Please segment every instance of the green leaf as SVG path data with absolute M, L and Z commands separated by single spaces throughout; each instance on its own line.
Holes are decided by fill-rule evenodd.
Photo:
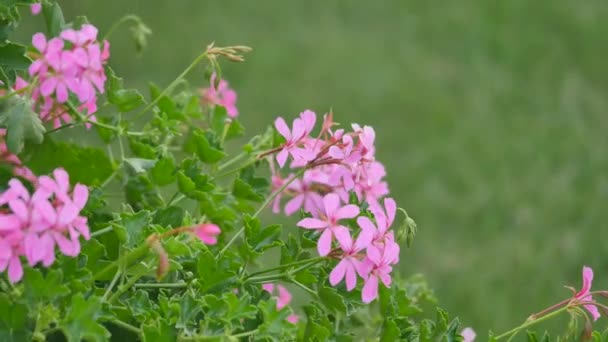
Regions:
M 292 325 L 285 320 L 289 316 L 290 312 L 286 307 L 281 310 L 276 310 L 276 301 L 273 299 L 266 301 L 262 301 L 258 304 L 258 308 L 261 312 L 263 317 L 263 323 L 258 327 L 260 336 L 272 336 L 273 338 L 277 338 L 286 333 L 287 328 Z
M 281 244 L 279 240 L 282 226 L 277 224 L 268 226 L 262 229 L 261 226 L 260 220 L 256 218 L 252 218 L 248 215 L 244 217 L 245 233 L 245 239 L 252 250 L 256 252 L 262 252 L 275 246 L 280 246 Z
M 123 89 L 123 79 L 116 76 L 113 70 L 109 67 L 107 67 L 107 81 L 105 86 L 107 93 L 108 102 L 115 104 L 120 112 L 128 112 L 144 104 L 145 103 L 143 95 L 137 89 Z
M 262 201 L 268 193 L 269 183 L 267 179 L 262 177 L 255 177 L 254 173 L 255 171 L 253 165 L 241 170 L 238 178 L 235 179 L 232 192 L 235 197 L 258 202 Z
M 78 182 L 87 185 L 93 185 L 100 184 L 104 181 L 112 174 L 114 169 L 110 161 L 104 151 L 90 147 L 84 147 L 81 145 L 62 142 L 56 142 L 47 137 L 42 144 L 29 147 L 26 151 L 25 161 L 35 174 L 41 175 L 50 173 L 56 168 L 61 167 L 65 169 L 70 176 L 70 182 L 73 184 Z
M 151 222 L 151 216 L 150 212 L 146 210 L 142 210 L 134 214 L 126 213 L 122 213 L 120 218 L 119 224 L 125 228 L 128 234 L 127 246 L 133 246 L 140 243 L 142 239 L 145 228 L 149 226 Z
M 28 309 L 25 305 L 16 303 L 9 299 L 8 295 L 4 293 L 0 293 L 0 341 L 17 342 L 30 340 L 27 325 L 27 317 Z
M 138 157 L 146 159 L 156 159 L 157 155 L 154 147 L 148 144 L 144 141 L 134 137 L 129 137 L 129 146 L 132 152 Z
M 24 278 L 23 282 L 24 286 L 24 293 L 26 297 L 30 298 L 30 303 L 33 303 L 47 299 L 55 299 L 69 294 L 70 290 L 64 283 L 62 270 L 49 270 L 44 277 L 40 270 L 33 268 L 24 268 Z
M 174 182 L 175 178 L 175 164 L 173 159 L 169 157 L 164 157 L 157 161 L 153 168 L 150 170 L 151 174 L 151 178 L 153 182 L 161 186 L 170 184 Z
M 211 129 L 220 137 L 223 133 L 224 127 L 226 123 L 227 116 L 227 112 L 225 108 L 222 106 L 215 106 L 212 116 L 211 123 Z
M 343 297 L 339 294 L 335 288 L 328 287 L 322 284 L 318 291 L 319 297 L 324 306 L 329 310 L 337 313 L 346 314 L 346 306 Z
M 186 329 L 190 327 L 195 326 L 197 322 L 194 322 L 195 317 L 200 313 L 202 309 L 200 304 L 198 302 L 190 293 L 186 293 L 181 299 L 180 308 L 180 315 L 175 325 L 176 329 Z
M 193 180 L 192 180 L 181 171 L 177 171 L 177 177 L 178 187 L 180 191 L 181 192 L 187 195 L 196 190 L 196 185 Z
M 38 115 L 32 109 L 32 105 L 31 100 L 18 96 L 14 96 L 10 99 L 2 104 L 2 110 L 0 113 L 0 124 L 7 129 L 6 141 L 9 151 L 15 154 L 20 153 L 24 146 L 25 140 L 39 144 L 43 141 L 45 129 Z
M 149 296 L 147 291 L 141 290 L 137 290 L 133 295 L 125 299 L 124 301 L 132 316 L 140 321 L 144 321 L 149 319 L 149 318 L 158 316 L 158 306 L 150 300 Z
M 170 228 L 180 227 L 183 223 L 185 215 L 185 211 L 182 207 L 172 206 L 158 210 L 154 217 L 154 223 L 158 224 L 164 227 L 172 227 Z
M 159 319 L 151 324 L 146 324 L 142 326 L 143 342 L 175 342 L 177 339 L 177 332 L 175 328 L 170 325 L 163 319 Z
M 245 130 L 244 128 L 238 120 L 234 119 L 232 119 L 232 120 L 229 127 L 225 137 L 226 140 L 244 136 Z
M 87 341 L 105 341 L 109 339 L 110 333 L 104 326 L 98 323 L 98 318 L 101 311 L 101 302 L 98 297 L 92 296 L 85 300 L 82 294 L 78 293 L 73 296 L 70 307 L 65 318 L 60 324 L 60 328 L 63 332 L 68 342 L 79 342 L 84 339 Z
M 65 26 L 66 26 L 63 14 L 61 9 L 57 2 L 48 2 L 44 1 L 43 4 L 42 12 L 46 22 L 48 34 L 53 37 L 58 36 Z
M 7 42 L 0 45 L 0 66 L 4 71 L 25 70 L 28 68 L 31 62 L 25 55 L 26 46 L 11 42 Z
M 199 130 L 194 130 L 192 136 L 196 149 L 196 153 L 200 160 L 206 163 L 216 163 L 222 159 L 227 155 L 218 148 L 212 147 L 207 137 Z
M 393 319 L 389 318 L 386 318 L 383 325 L 382 330 L 381 341 L 397 341 L 399 340 L 401 336 L 401 332 L 399 328 Z

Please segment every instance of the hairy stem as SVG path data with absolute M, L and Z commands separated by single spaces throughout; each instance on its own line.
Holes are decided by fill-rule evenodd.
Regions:
M 569 307 L 565 306 L 557 310 L 549 313 L 544 316 L 532 320 L 528 320 L 522 324 L 502 334 L 495 337 L 496 341 L 506 337 L 517 333 L 522 330 L 554 317 L 566 311 Z

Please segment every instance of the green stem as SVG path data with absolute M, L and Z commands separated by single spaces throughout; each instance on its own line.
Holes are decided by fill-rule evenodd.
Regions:
M 137 283 L 133 285 L 135 286 L 133 287 L 140 288 L 184 288 L 188 287 L 188 283 Z
M 102 301 L 105 301 L 111 292 L 116 283 L 120 277 L 121 273 L 120 269 L 115 275 L 111 282 L 108 286 L 102 298 Z
M 138 328 L 132 325 L 125 322 L 121 321 L 117 319 L 115 319 L 108 321 L 111 322 L 113 324 L 126 330 L 128 330 L 138 335 L 139 337 L 141 334 L 141 330 Z
M 231 337 L 236 338 L 244 337 L 252 335 L 258 332 L 258 329 L 254 329 L 256 330 L 253 330 L 237 334 L 231 336 Z
M 134 15 L 127 15 L 125 16 L 124 16 L 119 20 L 114 23 L 103 37 L 102 41 L 108 39 L 113 32 L 121 25 L 129 21 L 134 21 L 135 23 L 139 23 L 142 21 L 141 20 L 138 16 Z
M 253 277 L 262 274 L 280 270 L 287 268 L 304 264 L 307 264 L 311 262 L 315 262 L 326 259 L 324 258 L 326 257 L 314 257 L 316 258 L 311 258 L 303 260 L 293 262 L 285 264 L 275 267 L 256 272 L 250 274 L 247 278 Z
M 291 282 L 307 292 L 312 295 L 316 297 L 318 296 L 318 293 L 301 283 L 294 279 L 291 279 L 290 282 Z
M 82 123 L 88 123 L 93 125 L 111 130 L 120 134 L 124 133 L 129 136 L 142 136 L 146 133 L 140 132 L 126 131 L 119 127 L 107 124 L 97 121 L 91 121 L 88 117 L 83 114 L 69 101 L 67 101 L 66 104 L 70 111 L 74 113 L 80 119 Z
M 268 197 L 266 199 L 254 214 L 253 213 L 252 219 L 257 217 L 264 209 L 271 202 L 281 193 L 296 179 L 302 175 L 306 169 L 302 168 L 291 178 L 287 181 L 279 188 Z M 216 260 L 219 260 L 227 250 L 245 230 L 245 228 L 243 225 L 228 242 L 219 252 L 216 257 Z
M 177 76 L 177 78 L 173 81 L 152 101 L 148 105 L 135 115 L 135 121 L 139 118 L 149 110 L 155 106 L 161 99 L 163 97 L 169 93 L 174 87 L 178 85 L 185 76 L 200 62 L 208 56 L 208 51 L 206 51 L 199 55 L 181 74 Z
M 106 227 L 99 230 L 95 231 L 90 234 L 92 238 L 93 237 L 96 237 L 112 231 L 114 230 L 114 228 L 110 226 L 111 227 Z
M 502 334 L 495 337 L 496 340 L 498 340 L 511 335 L 517 333 L 522 330 L 539 323 L 554 317 L 564 312 L 568 309 L 568 305 L 555 311 L 549 313 L 544 316 L 538 318 L 533 320 L 528 320 L 519 326 L 512 329 Z
M 241 152 L 231 159 L 220 165 L 217 170 L 220 171 L 237 162 L 242 158 L 248 155 L 247 153 L 243 152 Z
M 248 283 L 266 283 L 278 280 L 282 280 L 286 278 L 286 274 L 274 274 L 276 275 L 272 275 L 255 277 L 248 278 L 246 281 Z
M 124 293 L 129 289 L 142 277 L 148 272 L 147 268 L 146 270 L 143 270 L 138 273 L 134 275 L 124 284 L 118 287 L 117 291 L 109 298 L 108 303 L 111 303 L 118 299 Z
M 149 249 L 148 245 L 145 243 L 132 250 L 121 258 L 114 261 L 93 276 L 93 280 L 101 280 L 106 278 L 110 276 L 118 266 L 120 263 L 124 262 L 124 265 L 127 266 L 144 256 L 148 253 Z

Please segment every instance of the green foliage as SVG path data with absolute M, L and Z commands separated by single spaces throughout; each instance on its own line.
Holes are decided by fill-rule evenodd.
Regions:
M 43 142 L 45 129 L 37 113 L 32 110 L 32 102 L 26 99 L 16 96 L 0 103 L 0 126 L 7 128 L 6 143 L 9 151 L 17 154 L 21 152 L 26 140 L 38 144 Z

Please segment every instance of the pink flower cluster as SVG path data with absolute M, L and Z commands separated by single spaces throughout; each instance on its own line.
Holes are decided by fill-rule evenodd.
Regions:
M 271 163 L 273 188 L 277 189 L 290 182 L 285 189 L 274 201 L 273 210 L 279 213 L 282 197 L 290 197 L 283 209 L 289 216 L 302 209 L 311 216 L 298 222 L 299 227 L 318 231 L 319 237 L 317 248 L 320 255 L 337 257 L 340 261 L 330 274 L 330 282 L 334 287 L 344 279 L 349 292 L 356 287 L 358 277 L 363 278 L 362 300 L 368 304 L 378 296 L 379 281 L 388 287 L 391 283 L 392 265 L 398 263 L 400 248 L 390 228 L 394 220 L 397 208 L 394 200 L 390 198 L 381 199 L 389 193 L 384 177 L 386 173 L 383 165 L 375 159 L 375 133 L 372 127 L 353 124 L 351 133 L 341 129 L 333 129 L 334 124 L 332 114 L 326 114 L 317 138 L 311 135 L 316 123 L 316 114 L 308 110 L 301 113 L 290 128 L 282 117 L 276 118 L 275 127 L 286 141 L 275 150 L 277 163 L 282 169 L 288 162 L 291 169 L 304 169 L 301 178 L 295 179 L 293 172 L 284 178 Z M 366 203 L 374 219 L 361 214 L 359 207 L 349 203 L 351 193 L 355 194 L 359 201 Z M 355 232 L 345 224 L 344 220 L 354 220 L 359 228 Z
M 45 267 L 49 267 L 55 260 L 55 246 L 59 248 L 60 252 L 68 256 L 77 256 L 80 252 L 80 235 L 88 240 L 90 235 L 86 217 L 81 216 L 80 212 L 86 204 L 88 197 L 88 187 L 77 183 L 71 191 L 68 174 L 62 169 L 56 169 L 52 176 L 42 176 L 38 178 L 32 194 L 18 179 L 10 179 L 8 188 L 0 195 L 0 255 L 0 272 L 8 271 L 9 280 L 13 283 L 18 282 L 23 277 L 23 269 L 20 258 L 24 256 L 30 266 L 34 266 L 40 263 Z
M 280 310 L 287 306 L 292 300 L 292 296 L 290 292 L 285 287 L 281 285 L 276 286 L 278 292 L 277 303 L 277 310 Z M 263 289 L 272 295 L 274 293 L 275 285 L 271 283 L 266 283 L 262 285 Z M 296 314 L 290 314 L 286 319 L 289 323 L 296 324 L 300 318 Z
M 217 77 L 216 73 L 213 73 L 210 80 L 210 87 L 201 90 L 201 101 L 203 104 L 215 106 L 217 105 L 222 106 L 226 109 L 227 115 L 231 118 L 236 118 L 239 113 L 236 106 L 237 96 L 237 92 L 230 88 L 228 82 L 222 79 L 217 82 L 217 88 L 216 85 L 216 81 Z
M 60 37 L 48 39 L 41 33 L 35 33 L 31 41 L 39 53 L 29 68 L 29 74 L 37 86 L 32 89 L 32 98 L 34 102 L 34 109 L 40 116 L 43 121 L 53 121 L 55 128 L 61 126 L 61 122 L 69 123 L 71 120 L 66 103 L 71 93 L 79 100 L 78 109 L 94 121 L 96 116 L 92 115 L 97 111 L 97 93 L 103 93 L 106 79 L 104 67 L 109 57 L 109 44 L 106 40 L 101 43 L 97 41 L 97 29 L 89 24 L 84 24 L 79 30 L 67 29 L 60 33 Z M 19 78 L 14 86 L 18 90 L 28 86 L 28 82 Z

